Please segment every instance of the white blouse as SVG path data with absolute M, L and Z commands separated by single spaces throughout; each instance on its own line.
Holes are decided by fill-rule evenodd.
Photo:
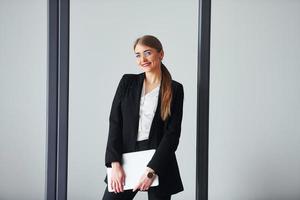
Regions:
M 144 140 L 149 139 L 149 135 L 151 126 L 156 110 L 158 102 L 158 98 L 159 94 L 160 84 L 154 89 L 145 95 L 145 86 L 143 83 L 143 87 L 140 102 L 139 122 L 137 141 L 141 141 Z

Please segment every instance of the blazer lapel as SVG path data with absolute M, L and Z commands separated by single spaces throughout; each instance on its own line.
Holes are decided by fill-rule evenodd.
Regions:
M 145 77 L 145 72 L 143 72 L 138 75 L 136 91 L 134 91 L 134 106 L 135 104 L 134 113 L 134 121 L 133 121 L 135 129 L 135 141 L 137 141 L 138 130 L 139 126 L 139 120 L 140 106 L 140 102 L 143 85 L 143 84 Z M 154 115 L 150 130 L 149 137 L 150 138 L 152 134 L 153 126 L 157 121 L 158 118 L 159 120 L 160 114 L 161 96 L 161 90 L 162 84 L 160 84 L 159 94 L 158 99 L 157 107 Z
M 160 109 L 161 105 L 161 90 L 162 84 L 160 84 L 158 99 L 156 110 L 154 115 L 150 130 L 149 137 L 150 141 L 153 135 L 154 126 L 158 126 L 157 125 L 159 121 L 157 120 L 161 119 L 160 115 L 161 115 Z
M 134 105 L 133 121 L 135 129 L 134 134 L 134 142 L 138 141 L 137 140 L 137 137 L 139 125 L 139 120 L 140 104 L 141 94 L 143 86 L 143 84 L 145 76 L 145 72 L 138 74 L 138 77 L 135 90 L 133 93 L 134 93 L 134 97 L 133 101 Z

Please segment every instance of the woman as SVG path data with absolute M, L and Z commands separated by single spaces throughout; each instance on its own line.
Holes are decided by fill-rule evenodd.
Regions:
M 179 141 L 181 130 L 183 103 L 184 93 L 182 84 L 172 79 L 170 74 L 166 67 L 162 62 L 164 53 L 161 42 L 155 37 L 150 35 L 146 35 L 137 39 L 134 44 L 134 50 L 138 64 L 144 72 L 139 74 L 125 74 L 120 81 L 115 95 L 112 104 L 109 121 L 109 132 L 105 158 L 105 163 L 106 167 L 112 167 L 111 187 L 115 192 L 108 192 L 107 187 L 102 200 L 127 199 L 133 199 L 138 191 L 148 191 L 148 196 L 149 200 L 167 200 L 171 199 L 171 195 L 183 191 L 183 187 L 175 154 Z M 156 149 L 154 154 L 141 177 L 140 181 L 133 190 L 124 190 L 123 187 L 126 177 L 121 162 L 123 153 L 138 151 L 147 149 Z M 156 175 L 159 177 L 159 185 L 154 187 L 150 187 Z

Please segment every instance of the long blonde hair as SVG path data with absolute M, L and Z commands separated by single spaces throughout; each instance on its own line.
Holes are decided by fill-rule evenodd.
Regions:
M 162 77 L 161 82 L 161 92 L 160 90 L 161 96 L 161 107 L 160 105 L 161 117 L 164 122 L 171 114 L 171 110 L 172 92 L 172 79 L 171 75 L 166 66 L 162 63 L 161 64 L 161 73 Z M 151 35 L 144 35 L 144 36 L 137 38 L 135 42 L 134 43 L 134 50 L 136 46 L 135 45 L 140 44 L 153 48 L 157 50 L 157 52 L 161 52 L 163 50 L 161 42 L 155 37 Z

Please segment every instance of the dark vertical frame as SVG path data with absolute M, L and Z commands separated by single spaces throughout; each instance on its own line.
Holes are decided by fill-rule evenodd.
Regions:
M 199 0 L 198 23 L 198 61 L 197 84 L 197 131 L 196 154 L 196 200 L 208 200 L 208 171 L 209 131 L 209 89 L 210 67 L 210 35 L 211 13 L 211 0 Z
M 47 131 L 46 180 L 46 200 L 67 200 L 67 193 L 68 145 L 68 105 L 69 83 L 69 0 L 48 0 L 48 61 L 47 94 Z
M 58 79 L 57 75 L 58 67 L 57 68 L 58 62 L 58 25 L 58 2 L 49 0 L 48 3 L 48 17 L 47 21 L 48 21 L 47 56 L 47 104 L 47 139 L 46 146 L 47 144 L 46 154 L 46 185 L 46 200 L 54 200 L 56 197 L 56 168 L 57 162 L 56 163 L 57 154 L 56 156 L 57 142 L 57 116 L 58 106 L 57 102 L 58 94 Z

